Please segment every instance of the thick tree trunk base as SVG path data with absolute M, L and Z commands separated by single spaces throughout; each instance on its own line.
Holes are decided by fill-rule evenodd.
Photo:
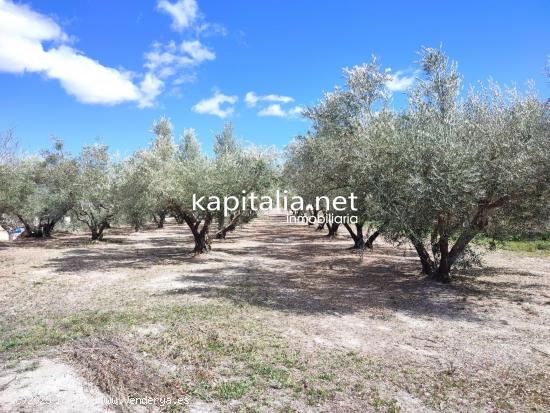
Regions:
M 372 251 L 374 242 L 377 239 L 380 234 L 380 231 L 376 230 L 373 234 L 370 235 L 365 244 L 365 248 L 371 249 Z
M 338 233 L 339 224 L 334 223 L 332 224 L 327 224 L 328 229 L 328 233 L 326 236 L 330 238 L 337 238 L 335 237 L 339 234 Z
M 193 250 L 194 255 L 195 254 L 202 254 L 207 253 L 211 250 L 210 245 L 208 241 L 202 237 L 198 239 L 195 239 L 195 246 Z
M 235 230 L 236 229 L 236 225 L 234 224 L 232 224 L 222 229 L 216 233 L 215 238 L 218 239 L 225 239 L 228 232 L 231 232 Z
M 40 231 L 30 231 L 25 230 L 21 235 L 22 238 L 41 238 L 43 237 L 43 233 Z
M 95 230 L 95 229 L 91 231 L 91 240 L 94 241 L 104 241 L 104 229 L 109 228 L 111 227 L 108 225 L 104 227 L 100 227 L 100 229 L 99 230 Z
M 428 278 L 434 281 L 442 283 L 450 283 L 451 279 L 449 271 L 444 270 L 440 268 L 432 270 L 428 275 Z
M 351 250 L 361 250 L 365 248 L 365 243 L 363 238 L 358 239 L 354 240 L 354 245 L 348 248 Z

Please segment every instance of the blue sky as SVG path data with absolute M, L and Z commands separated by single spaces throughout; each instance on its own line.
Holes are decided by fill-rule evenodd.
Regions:
M 421 46 L 442 46 L 452 59 L 457 60 L 466 84 L 493 78 L 503 84 L 524 86 L 527 79 L 534 79 L 542 97 L 549 97 L 550 91 L 544 70 L 550 51 L 550 1 L 396 1 L 390 2 L 344 1 L 242 1 L 166 0 L 136 1 L 74 0 L 16 2 L 0 0 L 0 130 L 14 128 L 23 148 L 30 152 L 48 146 L 50 134 L 62 138 L 71 152 L 78 152 L 82 145 L 100 140 L 125 155 L 149 143 L 151 123 L 164 114 L 171 119 L 178 135 L 186 128 L 195 128 L 205 149 L 210 150 L 213 134 L 221 129 L 225 121 L 233 121 L 238 138 L 254 143 L 282 147 L 295 135 L 306 130 L 309 124 L 297 115 L 300 109 L 317 101 L 324 90 L 329 90 L 342 81 L 341 68 L 369 61 L 372 54 L 378 55 L 383 66 L 391 68 L 396 77 L 393 86 L 396 105 L 400 104 L 414 77 L 416 54 Z

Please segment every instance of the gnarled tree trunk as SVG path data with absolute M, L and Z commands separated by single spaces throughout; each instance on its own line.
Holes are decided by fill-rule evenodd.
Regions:
M 42 236 L 48 238 L 50 238 L 56 224 L 56 221 L 54 220 L 50 220 L 45 223 L 42 224 L 41 227 Z
M 230 214 L 230 220 L 228 224 L 220 229 L 216 234 L 215 237 L 217 239 L 225 239 L 226 236 L 228 232 L 236 230 L 236 226 L 238 222 L 241 217 L 241 213 L 240 212 L 236 214 Z
M 103 241 L 104 234 L 104 230 L 108 228 L 110 228 L 110 224 L 107 222 L 101 222 L 103 223 L 89 225 L 89 227 L 91 231 L 91 239 L 94 241 Z
M 188 212 L 183 212 L 183 217 L 185 221 L 188 225 L 194 237 L 195 245 L 193 252 L 197 254 L 207 253 L 211 249 L 209 235 L 209 231 L 212 220 L 212 214 L 209 212 L 206 213 L 202 227 L 200 227 L 202 220 L 198 220 L 192 213 Z
M 349 224 L 348 223 L 344 223 L 345 228 L 347 229 L 351 236 L 354 242 L 352 249 L 363 249 L 365 245 L 363 233 L 363 225 L 361 224 L 355 224 L 356 229 L 355 233 Z
M 158 229 L 164 228 L 165 221 L 166 217 L 166 211 L 162 210 L 163 211 L 157 211 L 157 214 L 153 214 L 153 221 L 157 224 L 157 228 L 160 228 Z
M 173 214 L 177 224 L 182 224 L 186 221 L 185 220 L 182 214 L 177 212 Z
M 24 220 L 22 216 L 17 215 L 18 219 L 22 222 L 25 229 L 24 233 L 21 235 L 24 237 L 41 238 L 43 237 L 50 238 L 55 226 L 57 222 L 56 220 L 49 220 L 44 221 L 40 220 L 38 226 L 29 224 L 28 222 Z
M 428 252 L 425 247 L 424 243 L 419 239 L 414 236 L 410 236 L 409 238 L 415 249 L 416 250 L 422 265 L 422 273 L 428 276 L 431 276 L 434 270 L 435 265 Z
M 381 232 L 380 230 L 376 230 L 371 234 L 365 243 L 365 247 L 371 249 L 373 249 L 373 244 L 376 239 L 377 239 Z
M 465 249 L 471 240 L 487 226 L 489 219 L 489 215 L 491 211 L 503 205 L 506 201 L 508 197 L 503 197 L 493 202 L 480 205 L 471 220 L 462 231 L 453 246 L 449 250 L 449 237 L 444 227 L 440 226 L 436 229 L 439 236 L 437 242 L 433 236 L 431 242 L 433 252 L 435 259 L 430 256 L 422 240 L 414 236 L 410 236 L 410 239 L 417 252 L 421 262 L 423 273 L 433 279 L 445 283 L 450 282 L 450 272 L 457 259 L 463 254 Z

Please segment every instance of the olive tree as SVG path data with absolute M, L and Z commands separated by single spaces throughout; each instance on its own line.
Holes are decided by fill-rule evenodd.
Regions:
M 168 118 L 162 117 L 154 123 L 151 131 L 155 136 L 148 149 L 138 151 L 120 165 L 117 172 L 118 176 L 117 195 L 121 215 L 128 224 L 133 225 L 135 232 L 144 227 L 146 223 L 152 220 L 156 223 L 158 228 L 163 228 L 165 220 L 170 208 L 169 202 L 162 190 L 162 182 L 165 178 L 168 164 L 174 161 L 177 149 L 172 136 L 172 126 Z
M 151 179 L 147 162 L 148 158 L 144 151 L 139 151 L 131 157 L 127 159 L 118 166 L 117 171 L 116 202 L 119 207 L 120 214 L 126 223 L 130 224 L 136 232 L 143 228 L 151 219 L 155 211 L 153 209 L 150 189 L 151 187 Z
M 461 79 L 455 63 L 450 63 L 446 55 L 439 49 L 422 49 L 420 65 L 424 75 L 411 94 L 409 108 L 395 117 L 392 127 L 380 128 L 374 125 L 364 131 L 366 143 L 365 160 L 366 173 L 373 196 L 386 223 L 385 231 L 394 239 L 408 238 L 418 253 L 424 273 L 437 280 L 449 282 L 451 268 L 468 254 L 468 247 L 473 238 L 487 227 L 492 217 L 500 213 L 512 218 L 522 210 L 524 205 L 539 204 L 548 199 L 550 164 L 550 120 L 548 107 L 532 93 L 521 94 L 514 89 L 503 92 L 495 85 L 472 91 L 462 102 L 459 97 Z
M 104 231 L 109 228 L 116 218 L 119 211 L 116 195 L 116 182 L 115 167 L 106 145 L 97 144 L 83 147 L 79 157 L 77 171 L 74 177 L 76 190 L 76 199 L 72 210 L 77 220 L 87 226 L 91 233 L 91 240 L 103 240 Z
M 165 163 L 161 174 L 156 175 L 153 185 L 162 197 L 169 200 L 170 208 L 179 220 L 187 225 L 193 236 L 195 244 L 193 251 L 198 254 L 208 252 L 211 247 L 210 230 L 215 217 L 224 214 L 206 207 L 208 202 L 201 204 L 202 207 L 193 208 L 193 199 L 208 199 L 212 197 L 243 196 L 243 189 L 246 193 L 259 191 L 270 186 L 274 166 L 274 156 L 267 151 L 263 151 L 256 148 L 242 148 L 235 139 L 231 124 L 226 124 L 222 133 L 215 136 L 214 157 L 210 158 L 202 153 L 194 131 L 187 129 L 173 157 Z M 224 218 L 224 222 L 215 234 L 216 238 L 224 238 L 227 232 L 234 229 L 238 220 L 243 218 L 243 211 L 239 210 Z M 226 224 L 225 218 L 230 219 Z
M 17 144 L 14 132 L 11 128 L 4 132 L 0 132 L 0 228 L 4 229 L 9 235 L 11 241 L 16 227 L 21 224 L 17 217 L 13 214 L 17 191 L 15 168 L 19 162 L 16 156 L 16 152 Z
M 7 195 L 8 199 L 6 214 L 16 218 L 25 227 L 24 236 L 33 237 L 50 237 L 57 223 L 66 215 L 73 206 L 75 193 L 73 179 L 76 169 L 76 162 L 63 151 L 63 143 L 55 139 L 53 149 L 42 152 L 40 156 L 31 156 L 12 162 L 8 173 L 9 179 Z
M 11 158 L 6 157 L 0 160 L 0 227 L 6 231 L 11 239 L 15 230 L 21 223 L 13 212 L 16 210 L 16 201 L 18 194 L 18 185 L 20 181 L 15 169 L 18 162 Z
M 195 144 L 180 149 L 179 155 L 166 165 L 164 176 L 157 186 L 170 202 L 170 207 L 179 219 L 187 225 L 193 236 L 195 244 L 193 252 L 199 254 L 210 251 L 210 241 L 209 232 L 213 217 L 210 211 L 194 210 L 192 205 L 193 197 L 210 196 L 212 184 L 212 164 L 205 155 L 187 152 Z M 194 136 L 188 138 L 194 139 Z
M 167 174 L 165 170 L 178 154 L 178 148 L 174 141 L 173 134 L 173 127 L 168 118 L 162 117 L 153 126 L 152 131 L 155 137 L 146 154 L 146 162 L 149 170 L 150 182 L 150 186 L 148 191 L 149 199 L 149 208 L 153 218 L 159 229 L 163 227 L 167 216 L 170 211 L 170 201 L 162 191 L 158 191 L 163 185 L 158 186 Z M 186 140 L 184 136 L 181 140 Z
M 232 196 L 239 199 L 252 193 L 257 194 L 263 194 L 271 188 L 276 175 L 275 161 L 278 154 L 272 150 L 255 147 L 242 147 L 235 138 L 232 125 L 228 122 L 221 133 L 215 136 L 212 181 L 212 195 L 220 198 Z M 229 212 L 227 218 L 222 210 L 217 213 L 218 229 L 215 236 L 219 239 L 225 238 L 227 233 L 234 230 L 239 222 L 247 222 L 256 215 L 256 211 L 252 210 L 250 205 L 241 205 L 237 210 Z
M 366 126 L 377 120 L 379 111 L 387 107 L 388 95 L 385 84 L 390 80 L 389 72 L 381 69 L 375 56 L 372 62 L 344 70 L 346 84 L 344 88 L 338 87 L 332 92 L 326 93 L 318 104 L 309 108 L 304 112 L 304 116 L 312 121 L 312 131 L 305 137 L 296 140 L 288 149 L 288 158 L 285 168 L 286 174 L 300 195 L 304 193 L 310 198 L 320 195 L 333 197 L 338 196 L 347 196 L 352 192 L 360 197 L 356 211 L 347 210 L 345 214 L 358 216 L 358 221 L 354 229 L 348 224 L 344 224 L 354 241 L 354 248 L 362 248 L 366 245 L 371 246 L 379 231 L 374 232 L 371 238 L 365 241 L 363 231 L 364 222 L 375 220 L 369 200 L 369 189 L 365 187 L 363 176 L 364 146 L 362 131 Z M 338 223 L 328 224 L 329 236 L 335 235 L 338 228 Z

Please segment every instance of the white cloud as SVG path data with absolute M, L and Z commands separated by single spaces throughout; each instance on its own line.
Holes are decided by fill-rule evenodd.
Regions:
M 181 49 L 191 57 L 191 64 L 198 64 L 204 61 L 213 60 L 216 58 L 215 53 L 205 47 L 197 40 L 193 41 L 184 41 L 181 45 Z
M 272 104 L 259 111 L 258 114 L 260 116 L 286 117 L 292 117 L 297 116 L 301 114 L 303 109 L 298 106 L 296 106 L 288 110 L 283 109 L 280 104 Z
M 277 104 L 272 104 L 267 107 L 259 111 L 258 114 L 260 116 L 267 116 L 284 117 L 286 116 L 286 112 L 281 108 L 281 105 Z
M 234 112 L 234 108 L 233 106 L 238 100 L 238 96 L 231 96 L 225 95 L 219 92 L 215 92 L 213 97 L 199 101 L 196 105 L 193 106 L 192 110 L 198 113 L 203 114 L 209 114 L 217 116 L 221 118 L 225 118 Z M 220 106 L 226 104 L 224 109 Z
M 192 73 L 193 74 L 184 74 L 177 77 L 172 83 L 175 85 L 180 85 L 186 83 L 191 83 L 196 82 L 197 78 L 196 74 Z
M 198 6 L 196 0 L 179 0 L 174 3 L 172 3 L 166 0 L 159 0 L 157 3 L 157 8 L 162 11 L 170 15 L 172 19 L 172 28 L 176 31 L 180 32 L 186 28 L 190 27 L 197 17 L 198 15 Z
M 261 97 L 261 100 L 275 102 L 289 103 L 295 100 L 291 97 L 278 95 L 277 95 L 272 94 Z
M 43 74 L 48 78 L 58 80 L 67 93 L 83 103 L 112 105 L 128 101 L 137 102 L 140 107 L 152 106 L 151 98 L 162 86 L 159 79 L 145 78 L 139 87 L 133 81 L 133 76 L 130 72 L 105 66 L 67 45 L 70 39 L 53 19 L 33 11 L 28 6 L 16 4 L 5 0 L 0 0 L 0 71 L 15 73 L 35 72 Z M 45 51 L 43 42 L 53 42 L 53 46 Z
M 172 41 L 165 45 L 157 42 L 153 43 L 153 49 L 149 52 L 145 53 L 145 62 L 144 66 L 151 71 L 163 70 L 162 68 L 170 67 L 176 61 L 177 57 L 174 53 L 176 49 L 175 42 Z
M 259 100 L 257 95 L 253 92 L 248 92 L 245 96 L 244 100 L 248 107 L 253 107 L 257 104 L 258 100 Z
M 272 103 L 267 106 L 262 108 L 258 113 L 259 116 L 288 117 L 294 117 L 300 115 L 302 111 L 302 107 L 296 106 L 287 110 L 281 105 L 294 102 L 294 98 L 288 96 L 273 94 L 264 95 L 258 96 L 255 92 L 251 91 L 246 94 L 244 100 L 247 106 L 251 108 L 256 106 L 260 102 L 278 102 L 276 103 Z
M 190 33 L 194 33 L 195 40 L 185 40 L 178 44 L 173 39 L 165 44 L 157 42 L 153 44 L 152 49 L 145 54 L 145 67 L 159 78 L 165 80 L 172 77 L 172 91 L 176 91 L 175 95 L 180 96 L 180 84 L 194 82 L 197 77 L 194 69 L 203 62 L 216 60 L 216 53 L 200 42 L 199 38 L 217 35 L 225 36 L 227 32 L 224 26 L 204 21 L 204 16 L 201 14 L 196 0 L 157 0 L 157 10 L 170 15 L 172 19 L 172 29 L 181 33 L 185 29 Z
M 296 116 L 301 116 L 304 110 L 304 108 L 299 106 L 296 106 L 294 107 L 288 111 L 289 116 L 293 117 Z
M 164 82 L 151 73 L 147 73 L 144 78 L 140 84 L 140 89 L 142 94 L 142 98 L 138 105 L 141 108 L 153 106 L 156 98 L 162 91 L 164 87 Z
M 166 78 L 177 74 L 180 69 L 196 66 L 206 61 L 214 60 L 216 57 L 215 53 L 207 48 L 198 40 L 192 41 L 184 41 L 178 46 L 173 40 L 166 44 L 154 43 L 152 50 L 145 54 L 145 62 L 144 66 L 150 71 L 156 73 L 159 78 Z
M 293 102 L 295 100 L 291 97 L 272 94 L 261 96 L 256 95 L 252 90 L 245 95 L 245 101 L 248 107 L 254 107 L 260 101 L 287 103 Z
M 394 92 L 405 91 L 411 88 L 416 78 L 417 72 L 415 72 L 410 75 L 406 75 L 406 71 L 398 71 L 394 74 L 390 74 L 391 78 L 387 83 L 386 81 L 386 86 L 390 91 Z
M 208 37 L 216 35 L 223 36 L 223 37 L 227 36 L 227 29 L 223 25 L 216 23 L 210 23 L 206 22 L 196 26 L 196 31 L 197 35 L 204 37 Z
M 64 89 L 82 103 L 101 104 L 115 104 L 127 101 L 139 101 L 141 97 L 141 92 L 131 80 L 131 74 L 126 72 L 103 66 L 99 63 L 77 52 L 69 47 L 62 46 L 50 50 L 44 54 L 45 72 L 48 77 L 59 80 Z

